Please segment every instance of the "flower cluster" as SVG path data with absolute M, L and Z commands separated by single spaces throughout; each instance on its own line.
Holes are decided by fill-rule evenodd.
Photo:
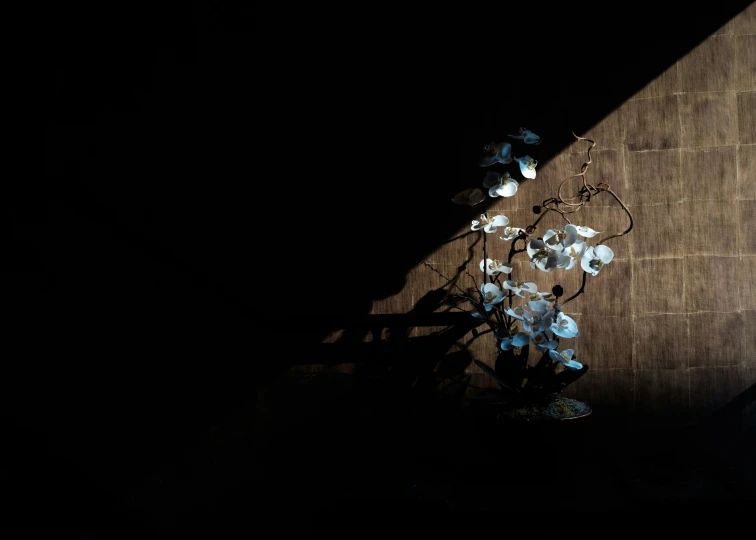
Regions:
M 474 295 L 456 295 L 474 304 L 473 316 L 487 323 L 502 352 L 530 346 L 541 352 L 554 373 L 556 365 L 562 365 L 566 370 L 585 371 L 588 367 L 577 361 L 574 348 L 560 348 L 560 340 L 569 340 L 580 336 L 577 322 L 563 310 L 565 304 L 584 292 L 587 276 L 596 276 L 614 259 L 614 251 L 604 244 L 606 240 L 628 233 L 632 227 L 632 215 L 606 182 L 593 186 L 586 181 L 585 174 L 592 162 L 588 148 L 588 159 L 580 173 L 564 180 L 557 195 L 534 207 L 535 214 L 542 214 L 532 225 L 512 226 L 508 217 L 501 213 L 491 216 L 485 211 L 472 221 L 471 230 L 480 232 L 483 238 L 484 256 L 479 265 L 484 279 Z M 594 244 L 592 239 L 603 233 L 585 225 L 572 223 L 569 216 L 600 193 L 610 193 L 630 218 L 630 228 Z M 548 273 L 558 270 L 568 271 L 579 266 L 584 274 L 581 289 L 565 301 L 561 301 L 564 290 L 558 284 L 550 291 L 541 291 L 535 282 L 518 280 L 513 275 L 513 257 L 519 253 L 527 253 L 531 268 Z M 481 188 L 469 189 L 456 195 L 452 200 L 456 203 L 474 206 L 481 204 L 489 197 L 513 197 L 521 184 L 509 173 L 490 170 L 484 175 Z M 520 175 L 526 179 L 535 179 L 538 161 L 527 155 L 514 158 L 511 144 L 507 142 L 492 142 L 483 148 L 484 155 L 478 163 L 482 168 L 517 163 Z M 486 237 L 493 234 L 508 245 L 509 256 L 503 260 L 489 258 Z M 566 223 L 560 228 L 548 229 L 540 236 L 536 236 L 537 225 L 547 212 L 559 213 Z M 582 178 L 582 184 L 574 197 L 565 200 L 561 196 L 562 185 L 571 178 Z M 519 133 L 508 136 L 527 145 L 540 145 L 541 137 L 521 127 Z M 591 140 L 575 136 L 580 140 L 586 140 L 595 145 Z

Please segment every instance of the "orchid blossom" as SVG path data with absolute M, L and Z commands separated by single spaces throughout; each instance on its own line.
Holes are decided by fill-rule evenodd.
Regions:
M 525 178 L 534 179 L 536 176 L 536 168 L 538 161 L 531 158 L 531 157 L 527 155 L 520 158 L 515 157 L 514 159 L 519 163 L 521 173 Z
M 570 317 L 565 315 L 561 312 L 557 312 L 556 319 L 551 325 L 551 329 L 557 336 L 565 338 L 571 338 L 578 337 L 579 333 L 577 323 Z
M 540 314 L 544 314 L 548 311 L 548 307 L 551 301 L 555 298 L 551 292 L 536 292 L 531 294 L 526 305 L 532 312 Z
M 505 227 L 504 232 L 504 236 L 501 236 L 500 239 L 507 241 L 513 240 L 523 232 L 525 231 L 525 229 L 512 227 Z
M 568 270 L 574 267 L 577 263 L 577 259 L 581 258 L 587 249 L 587 244 L 583 241 L 577 240 L 562 253 L 570 259 L 569 263 L 563 268 Z
M 485 268 L 487 275 L 492 276 L 502 273 L 508 274 L 512 272 L 513 268 L 497 260 L 493 259 L 486 259 L 486 261 L 481 260 L 479 267 L 482 272 Z
M 525 331 L 530 333 L 539 332 L 546 332 L 550 340 L 552 336 L 551 326 L 553 322 L 553 313 L 550 312 L 533 314 L 523 306 L 519 306 L 513 310 L 511 307 L 506 310 L 506 313 L 513 318 L 520 320 Z
M 507 171 L 503 175 L 489 170 L 483 182 L 483 186 L 489 189 L 488 194 L 492 197 L 512 197 L 517 191 L 519 183 L 510 177 L 510 175 Z
M 591 274 L 592 276 L 596 276 L 604 266 L 612 261 L 614 254 L 610 248 L 604 245 L 599 245 L 597 246 L 587 248 L 581 259 L 581 266 L 584 271 Z
M 527 250 L 529 256 L 531 260 L 531 267 L 536 268 L 545 272 L 550 272 L 557 268 L 562 268 L 567 267 L 570 261 L 568 256 L 560 254 L 555 251 L 548 248 L 542 239 L 533 239 L 528 243 Z
M 503 227 L 509 224 L 509 219 L 502 214 L 489 218 L 485 214 L 481 214 L 480 220 L 473 220 L 471 229 L 474 231 L 480 230 L 482 227 L 486 233 L 495 233 L 498 227 Z
M 482 167 L 486 167 L 495 164 L 495 163 L 508 164 L 512 162 L 511 144 L 504 142 L 494 143 L 496 142 L 492 142 L 483 148 L 485 153 L 484 157 L 480 160 L 479 165 Z
M 486 283 L 481 286 L 480 290 L 483 298 L 483 304 L 486 311 L 491 311 L 493 306 L 503 301 L 505 297 L 504 294 L 498 286 L 492 283 Z
M 596 236 L 597 234 L 601 234 L 601 232 L 600 231 L 596 231 L 589 227 L 583 226 L 575 226 L 579 235 L 589 238 Z
M 552 360 L 562 363 L 566 368 L 578 370 L 584 366 L 582 364 L 572 359 L 574 355 L 574 349 L 564 349 L 561 353 L 554 350 L 549 350 L 549 355 Z
M 503 288 L 511 291 L 518 296 L 523 297 L 525 296 L 523 291 L 532 293 L 537 291 L 537 285 L 532 282 L 522 282 L 514 280 L 508 280 L 503 283 Z
M 531 341 L 535 344 L 536 349 L 543 352 L 556 349 L 558 346 L 558 341 L 549 338 L 543 333 L 539 332 L 534 334 Z
M 539 136 L 524 128 L 519 127 L 519 135 L 509 134 L 510 138 L 522 140 L 526 144 L 540 144 L 540 136 Z
M 574 225 L 568 224 L 561 230 L 550 229 L 545 232 L 543 237 L 543 241 L 547 248 L 560 253 L 575 243 L 578 238 L 578 233 L 577 229 Z

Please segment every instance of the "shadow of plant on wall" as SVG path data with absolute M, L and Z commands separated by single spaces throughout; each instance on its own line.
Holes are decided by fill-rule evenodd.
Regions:
M 590 410 L 585 403 L 560 398 L 560 392 L 587 372 L 588 366 L 578 361 L 574 347 L 562 347 L 562 340 L 571 340 L 580 336 L 577 321 L 565 312 L 565 306 L 585 292 L 588 275 L 594 278 L 614 259 L 614 252 L 605 242 L 629 233 L 633 227 L 633 219 L 629 210 L 607 182 L 590 183 L 587 174 L 593 162 L 591 154 L 595 141 L 572 134 L 576 139 L 590 144 L 586 151 L 587 157 L 579 172 L 562 180 L 555 194 L 532 208 L 537 217 L 531 225 L 515 228 L 504 214 L 491 215 L 485 210 L 472 223 L 471 229 L 483 238 L 483 258 L 479 265 L 483 280 L 479 287 L 472 275 L 468 273 L 476 287 L 466 291 L 454 283 L 457 291 L 452 297 L 472 306 L 471 317 L 484 322 L 489 328 L 474 335 L 473 340 L 490 333 L 501 350 L 493 367 L 476 358 L 475 363 L 498 384 L 498 391 L 484 391 L 474 397 L 476 402 L 496 406 L 505 414 L 529 419 L 578 417 Z M 630 222 L 625 230 L 602 239 L 593 246 L 590 239 L 602 233 L 586 225 L 573 223 L 579 211 L 595 198 L 606 194 L 611 195 Z M 530 268 L 546 273 L 568 271 L 579 266 L 583 272 L 580 288 L 565 300 L 563 287 L 557 284 L 549 291 L 541 291 L 537 283 L 515 276 L 515 256 L 527 253 Z M 479 166 L 486 167 L 516 164 L 520 177 L 526 181 L 535 179 L 538 161 L 522 151 L 517 158 L 509 142 L 492 142 L 484 147 Z M 482 181 L 489 197 L 512 197 L 518 192 L 519 182 L 510 172 L 489 170 Z M 474 207 L 486 201 L 486 193 L 479 188 L 470 188 L 453 196 L 452 202 Z M 488 256 L 498 248 L 490 245 L 486 237 L 499 232 L 501 241 L 509 244 L 506 259 L 499 260 Z M 565 223 L 559 228 L 551 228 L 537 236 L 539 222 L 550 213 L 557 213 Z M 526 145 L 538 146 L 542 138 L 521 127 L 519 133 L 508 135 Z M 568 189 L 576 184 L 575 194 L 567 197 Z M 589 339 L 601 339 L 605 336 L 588 336 Z

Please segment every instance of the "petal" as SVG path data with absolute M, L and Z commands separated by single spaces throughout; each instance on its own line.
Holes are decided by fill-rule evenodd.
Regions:
M 524 143 L 527 144 L 536 144 L 541 141 L 540 140 L 540 136 L 536 135 L 531 132 L 527 132 L 529 133 L 524 137 Z
M 533 239 L 528 243 L 527 250 L 529 257 L 532 259 L 536 253 L 546 246 L 543 241 L 538 239 Z
M 575 321 L 571 317 L 567 316 L 560 312 L 557 318 L 557 322 L 562 323 L 567 322 L 566 328 L 570 333 L 577 334 L 578 332 L 578 327 Z
M 535 169 L 530 169 L 528 166 L 528 162 L 524 163 L 520 162 L 520 170 L 522 175 L 526 178 L 532 179 L 536 177 L 536 173 Z
M 558 336 L 564 338 L 572 338 L 577 337 L 577 334 L 574 334 L 561 327 L 558 324 L 554 323 L 551 326 L 551 331 Z
M 561 362 L 563 363 L 565 359 L 557 352 L 554 350 L 549 350 L 549 357 L 554 361 Z
M 557 261 L 556 266 L 559 268 L 568 269 L 574 266 L 574 260 L 567 255 L 561 254 L 557 254 Z
M 552 229 L 550 229 L 545 232 L 543 236 L 543 240 L 545 244 L 548 248 L 558 250 L 556 251 L 561 251 L 562 247 L 561 245 L 555 238 L 559 231 Z
M 611 262 L 614 256 L 613 251 L 607 246 L 603 245 L 595 246 L 594 251 L 595 257 L 601 260 L 605 265 Z
M 512 162 L 512 158 L 511 149 L 512 149 L 511 144 L 506 142 L 502 142 L 495 145 L 497 152 L 497 159 L 500 163 L 504 164 L 508 164 Z
M 571 360 L 563 362 L 566 367 L 568 368 L 578 370 L 576 369 L 580 369 L 584 366 L 582 364 L 578 362 L 573 360 Z
M 572 246 L 578 239 L 578 232 L 576 226 L 569 224 L 564 227 L 564 231 L 567 235 L 565 240 L 563 241 L 563 245 L 566 247 Z
M 545 268 L 549 271 L 550 271 L 558 267 L 559 259 L 556 255 L 549 255 L 546 259 L 545 264 Z
M 533 282 L 527 282 L 521 285 L 521 289 L 522 289 L 531 293 L 536 293 L 537 291 L 537 285 Z
M 502 183 L 502 179 L 501 174 L 493 171 L 489 171 L 486 175 L 483 182 L 483 186 L 487 188 L 498 187 Z
M 578 258 L 582 256 L 588 248 L 587 244 L 581 240 L 576 240 L 570 247 L 568 253 L 571 257 Z
M 531 342 L 531 333 L 520 332 L 514 336 L 512 343 L 515 346 L 521 347 Z
M 497 285 L 493 283 L 486 283 L 481 286 L 481 290 L 484 295 L 488 292 L 490 292 L 498 297 L 499 295 L 503 296 L 503 294 Z
M 535 265 L 534 267 L 542 271 L 547 272 L 553 272 L 554 266 L 549 266 L 549 258 L 542 258 L 531 261 L 531 265 Z
M 509 350 L 512 349 L 513 345 L 512 344 L 513 340 L 510 338 L 506 338 L 501 341 L 501 346 L 500 344 L 501 349 L 505 350 Z
M 505 236 L 500 237 L 500 239 L 508 241 L 510 241 L 517 237 L 523 230 L 524 229 L 519 228 L 509 227 L 507 232 L 506 230 L 505 232 Z
M 545 300 L 532 300 L 528 302 L 527 301 L 527 305 L 534 313 L 541 314 L 545 313 L 548 308 L 549 302 Z
M 593 275 L 596 275 L 597 272 L 592 268 L 590 264 L 592 260 L 594 260 L 593 252 L 593 248 L 591 247 L 586 250 L 581 259 L 581 267 L 584 271 Z
M 557 348 L 558 346 L 558 342 L 554 340 L 549 340 L 549 341 L 542 345 L 542 347 L 547 348 L 545 349 L 553 350 Z
M 492 225 L 496 227 L 501 227 L 505 226 L 509 223 L 509 219 L 505 216 L 503 214 L 499 214 L 494 217 L 491 221 Z
M 588 227 L 582 226 L 576 226 L 576 227 L 578 234 L 584 237 L 588 237 L 589 238 L 601 233 L 602 232 L 596 231 Z
M 527 305 L 534 313 L 538 313 L 539 315 L 543 315 L 549 307 L 549 303 L 548 300 L 530 300 Z
M 517 192 L 519 184 L 516 180 L 510 180 L 503 183 L 501 187 L 497 190 L 498 194 L 504 197 L 509 197 L 513 196 Z

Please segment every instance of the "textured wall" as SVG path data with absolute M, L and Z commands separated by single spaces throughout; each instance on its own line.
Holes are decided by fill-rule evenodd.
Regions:
M 609 410 L 677 416 L 684 419 L 716 409 L 756 381 L 756 344 L 754 338 L 756 283 L 756 246 L 752 234 L 756 212 L 756 3 L 752 5 L 667 69 L 583 135 L 595 138 L 594 163 L 587 176 L 590 182 L 608 182 L 631 209 L 636 223 L 630 235 L 609 242 L 616 259 L 596 277 L 589 276 L 586 293 L 564 308 L 578 321 L 582 336 L 568 343 L 592 369 L 565 393 Z M 532 205 L 553 194 L 561 179 L 580 171 L 587 143 L 575 142 L 538 169 L 537 180 L 522 182 L 517 195 L 509 199 L 497 199 L 488 212 L 502 211 L 516 227 L 533 223 Z M 398 295 L 373 303 L 373 313 L 403 313 L 428 291 L 446 282 L 423 262 L 410 273 L 406 287 Z M 428 264 L 450 278 L 471 252 L 470 270 L 480 282 L 477 264 L 482 258 L 482 244 L 475 233 L 453 240 L 428 257 Z M 576 221 L 612 235 L 627 228 L 627 218 L 607 194 L 595 199 Z M 548 274 L 531 270 L 523 253 L 519 256 L 521 275 L 536 281 L 542 291 L 559 281 L 568 295 L 577 290 L 582 274 L 580 268 Z M 470 345 L 476 357 L 492 365 L 498 353 L 494 341 L 487 335 Z M 509 244 L 489 234 L 488 254 L 506 259 Z M 561 219 L 554 214 L 541 222 L 540 234 L 552 225 L 558 225 Z M 486 378 L 475 365 L 469 369 L 478 385 L 486 383 Z M 458 282 L 463 288 L 473 283 L 463 274 Z M 470 188 L 483 179 L 470 177 Z

